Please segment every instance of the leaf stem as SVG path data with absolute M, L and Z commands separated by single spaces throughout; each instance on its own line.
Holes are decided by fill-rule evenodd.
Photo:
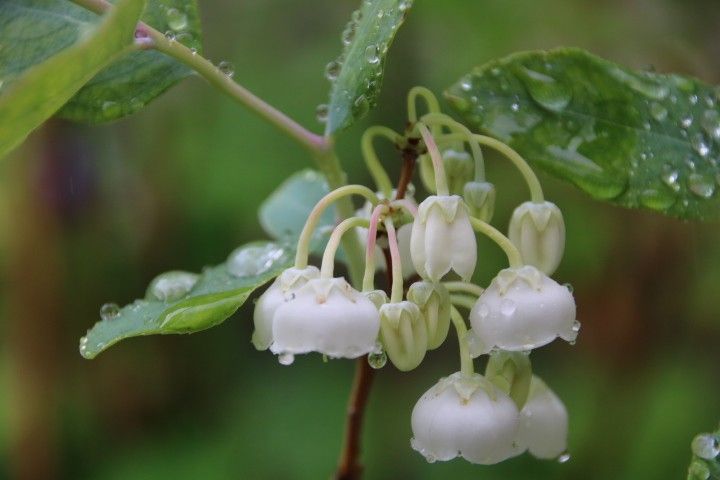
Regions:
M 514 268 L 522 266 L 523 264 L 522 256 L 516 246 L 503 234 L 498 230 L 489 224 L 481 220 L 474 217 L 470 217 L 471 224 L 475 230 L 485 235 L 497 244 L 505 253 L 508 259 L 510 266 Z

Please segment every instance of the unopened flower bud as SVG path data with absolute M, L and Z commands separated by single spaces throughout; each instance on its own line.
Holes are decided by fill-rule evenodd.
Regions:
M 488 288 L 480 296 L 469 315 L 475 347 L 473 354 L 484 354 L 496 349 L 512 351 L 528 351 L 547 344 L 559 337 L 571 342 L 575 341 L 580 325 L 575 319 L 576 309 L 574 299 L 568 288 L 557 283 L 534 267 L 527 265 L 519 268 L 509 268 L 501 271 L 493 280 Z
M 300 269 L 293 267 L 285 270 L 277 277 L 273 283 L 256 301 L 253 318 L 255 328 L 252 337 L 252 342 L 257 350 L 266 350 L 273 341 L 272 330 L 273 318 L 276 311 L 283 303 L 292 299 L 295 291 L 311 280 L 319 277 L 319 270 L 314 266 L 310 266 Z
M 382 290 L 371 290 L 363 293 L 376 307 L 378 310 L 383 305 L 389 301 L 388 296 L 386 292 Z
M 448 291 L 442 284 L 424 281 L 420 281 L 412 284 L 409 288 L 407 294 L 408 300 L 414 303 L 418 306 L 427 326 L 428 343 L 427 348 L 430 350 L 437 348 L 445 341 L 448 333 L 450 322 L 450 300 Z
M 464 184 L 472 179 L 474 171 L 474 161 L 471 155 L 462 149 L 462 144 L 452 148 L 448 148 L 442 151 L 443 164 L 449 190 L 451 194 L 462 194 Z M 419 158 L 421 180 L 428 191 L 435 193 L 435 174 L 430 155 L 426 154 Z
M 380 307 L 380 339 L 390 360 L 400 371 L 408 371 L 413 369 L 421 363 L 427 350 L 428 337 L 426 324 L 417 305 L 408 301 L 393 303 L 386 303 Z
M 422 396 L 413 409 L 411 420 L 413 436 L 411 443 L 412 447 L 426 457 L 429 462 L 450 460 L 460 456 L 473 463 L 486 465 L 498 463 L 519 453 L 514 445 L 519 425 L 519 414 L 514 402 L 503 392 L 478 374 L 466 375 L 458 372 L 450 376 L 442 379 Z
M 477 247 L 475 235 L 467 213 L 467 207 L 460 196 L 431 196 L 427 198 L 419 205 L 418 214 L 413 223 L 410 249 L 412 260 L 418 273 L 423 277 L 437 282 L 452 269 L 464 280 L 468 281 L 474 272 L 477 256 Z
M 525 263 L 535 266 L 548 275 L 552 274 L 558 266 L 562 258 L 565 244 L 565 227 L 562 214 L 556 205 L 547 201 L 539 203 L 528 201 L 517 207 L 513 213 L 509 226 L 509 238 L 520 252 Z
M 291 355 L 312 352 L 318 352 L 330 357 L 341 358 L 356 358 L 375 350 L 379 327 L 379 317 L 377 308 L 366 296 L 354 289 L 342 278 L 319 278 L 310 280 L 302 287 L 296 291 L 293 299 L 284 303 L 276 310 L 273 322 L 273 342 L 270 348 L 272 352 L 281 355 Z
M 543 459 L 555 459 L 561 456 L 567 449 L 568 423 L 568 414 L 564 405 L 557 395 L 537 376 L 533 376 L 531 381 L 528 399 L 520 413 L 520 425 L 516 442 L 521 451 L 527 449 L 533 456 Z
M 494 214 L 496 191 L 494 185 L 488 182 L 477 182 L 473 181 L 465 184 L 463 190 L 463 196 L 473 216 L 485 222 L 490 222 Z

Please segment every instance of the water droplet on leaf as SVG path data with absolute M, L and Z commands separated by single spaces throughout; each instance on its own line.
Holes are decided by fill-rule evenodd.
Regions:
M 178 271 L 169 271 L 161 274 L 154 278 L 149 285 L 146 294 L 147 300 L 158 300 L 164 302 L 171 302 L 179 300 L 187 295 L 197 282 L 199 275 L 190 272 Z
M 373 65 L 379 63 L 380 59 L 379 59 L 377 46 L 373 45 L 368 45 L 365 50 L 365 58 L 367 62 Z
M 112 320 L 119 316 L 120 312 L 120 307 L 115 303 L 106 303 L 101 306 L 100 313 L 101 319 L 104 321 Z
M 168 24 L 170 28 L 176 31 L 185 29 L 187 27 L 188 23 L 187 15 L 179 10 L 175 8 L 169 8 L 166 13 L 166 17 Z
M 712 178 L 703 174 L 693 173 L 688 178 L 688 186 L 691 192 L 700 197 L 706 199 L 712 197 L 715 191 L 715 184 Z
M 340 73 L 342 66 L 340 62 L 336 61 L 331 61 L 326 65 L 325 70 L 325 77 L 332 82 L 336 80 Z
M 659 103 L 653 102 L 650 107 L 650 112 L 654 119 L 659 122 L 663 121 L 667 118 L 668 112 L 666 108 Z
M 240 247 L 232 252 L 229 256 L 227 262 L 227 268 L 230 274 L 237 277 L 249 277 L 263 274 L 278 264 L 281 263 L 285 256 L 285 250 L 272 243 L 262 245 L 249 245 Z
M 316 108 L 315 112 L 316 116 L 316 118 L 319 122 L 324 123 L 327 121 L 329 110 L 329 108 L 327 104 L 319 104 Z
M 562 111 L 570 103 L 572 96 L 572 92 L 570 88 L 547 75 L 524 68 L 523 73 L 520 77 L 533 100 L 545 109 L 556 112 Z

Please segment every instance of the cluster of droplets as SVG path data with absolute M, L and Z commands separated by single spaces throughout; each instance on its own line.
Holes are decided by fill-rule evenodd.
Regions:
M 360 8 L 352 13 L 351 18 L 341 33 L 342 52 L 338 58 L 329 62 L 325 68 L 325 78 L 332 83 L 331 100 L 337 104 L 340 97 L 351 106 L 352 113 L 356 117 L 362 116 L 373 107 L 382 81 L 382 60 L 395 33 L 402 23 L 413 2 L 409 0 L 402 1 L 395 7 L 383 8 L 382 2 L 365 0 Z M 350 89 L 349 84 L 338 83 L 345 62 L 353 62 L 353 73 L 362 76 L 357 88 Z M 326 104 L 321 104 L 316 107 L 316 119 L 322 123 L 327 122 L 330 107 Z M 356 36 L 363 35 L 363 41 L 355 43 Z
M 460 456 L 474 463 L 492 464 L 528 451 L 537 457 L 567 461 L 567 413 L 561 400 L 540 378 L 532 375 L 529 352 L 560 338 L 573 344 L 580 329 L 571 288 L 549 278 L 562 260 L 566 231 L 560 208 L 544 199 L 536 177 L 518 154 L 500 143 L 527 179 L 533 198 L 514 209 L 506 237 L 488 223 L 494 212 L 495 188 L 485 180 L 480 137 L 438 111 L 435 96 L 419 87 L 410 91 L 409 126 L 402 135 L 384 127 L 370 128 L 363 140 L 363 155 L 380 193 L 358 184 L 341 187 L 322 198 L 310 212 L 298 242 L 295 265 L 281 273 L 255 304 L 253 343 L 258 350 L 272 350 L 282 365 L 292 365 L 297 355 L 315 352 L 331 358 L 357 358 L 364 355 L 372 368 L 381 368 L 390 362 L 400 371 L 412 371 L 427 358 L 427 353 L 444 344 L 452 324 L 458 333 L 461 370 L 441 380 L 421 397 L 412 413 L 413 447 L 432 462 Z M 376 134 L 392 139 L 405 156 L 415 156 L 423 167 L 422 179 L 430 194 L 418 204 L 407 185 L 402 185 L 405 197 L 399 198 L 375 153 L 371 138 Z M 330 235 L 320 268 L 308 264 L 309 246 L 320 218 L 331 204 L 349 195 L 361 195 L 367 202 L 354 216 L 339 223 Z M 366 247 L 366 267 L 361 291 L 333 273 L 335 253 L 343 236 L 352 231 Z M 500 271 L 485 289 L 471 283 L 477 260 L 476 232 L 486 235 L 506 252 L 510 266 Z M 392 280 L 388 292 L 374 289 L 376 267 L 389 270 Z M 474 373 L 473 358 L 488 354 L 486 374 Z M 430 112 L 418 119 L 415 107 L 416 97 L 424 97 Z M 535 82 L 548 83 L 549 79 L 528 74 Z M 561 109 L 563 103 L 556 99 L 552 105 Z M 416 280 L 405 289 L 405 279 Z
M 720 94 L 718 90 L 675 75 L 662 75 L 649 72 L 635 73 L 616 67 L 598 66 L 598 75 L 605 75 L 618 86 L 619 95 L 632 95 L 641 120 L 634 127 L 637 138 L 633 152 L 629 152 L 628 166 L 618 166 L 616 153 L 617 135 L 628 136 L 628 128 L 597 121 L 593 114 L 580 119 L 573 114 L 556 117 L 563 132 L 554 143 L 551 138 L 544 147 L 548 157 L 562 159 L 559 165 L 573 173 L 574 181 L 598 198 L 611 199 L 622 197 L 621 202 L 666 212 L 691 210 L 698 217 L 710 207 L 706 202 L 717 197 L 720 186 L 720 175 L 716 174 L 720 156 L 720 115 L 717 106 Z M 457 107 L 475 124 L 482 124 L 501 138 L 508 138 L 520 132 L 528 132 L 543 119 L 543 110 L 555 113 L 586 111 L 590 108 L 585 103 L 584 93 L 575 101 L 570 81 L 550 55 L 545 63 L 538 61 L 531 67 L 519 66 L 508 75 L 506 68 L 494 67 L 464 77 L 459 81 L 452 99 Z M 633 119 L 618 119 L 615 123 L 623 125 Z M 516 83 L 527 93 L 526 97 L 520 95 Z M 567 132 L 576 132 L 568 137 Z
M 118 304 L 109 302 L 102 305 L 99 312 L 101 325 L 126 325 L 119 321 L 125 315 L 135 318 L 141 315 L 143 323 L 137 327 L 163 327 L 165 331 L 172 331 L 172 325 L 158 325 L 158 315 L 151 314 L 152 304 L 162 309 L 194 296 L 204 295 L 219 290 L 229 290 L 246 285 L 248 280 L 254 280 L 278 269 L 278 265 L 287 265 L 289 252 L 287 248 L 272 242 L 259 242 L 242 246 L 234 250 L 223 264 L 217 267 L 205 267 L 202 274 L 183 271 L 170 271 L 159 274 L 148 284 L 144 299 L 139 299 L 122 309 Z M 83 357 L 91 358 L 108 346 L 103 333 L 108 331 L 103 328 L 94 328 L 80 339 L 80 352 Z

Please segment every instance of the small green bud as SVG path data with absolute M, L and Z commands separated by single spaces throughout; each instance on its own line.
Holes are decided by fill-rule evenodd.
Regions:
M 478 182 L 475 181 L 466 183 L 463 189 L 463 196 L 465 201 L 469 207 L 472 215 L 486 222 L 490 222 L 493 216 L 495 203 L 496 193 L 494 185 L 488 182 Z
M 428 349 L 431 350 L 440 346 L 445 340 L 449 331 L 450 319 L 450 303 L 449 294 L 447 290 L 442 284 L 425 281 L 420 281 L 411 285 L 408 290 L 407 296 L 408 300 L 416 304 L 419 308 L 426 322 L 428 338 Z
M 380 307 L 380 339 L 391 362 L 401 371 L 408 371 L 417 367 L 423 360 L 426 352 L 428 339 L 426 324 L 417 305 L 408 301 L 393 303 L 386 303 Z
M 446 149 L 442 152 L 443 164 L 447 180 L 448 187 L 451 194 L 461 195 L 463 192 L 463 186 L 472 179 L 474 172 L 474 161 L 471 155 L 459 147 Z M 435 173 L 430 156 L 426 154 L 419 157 L 420 175 L 423 184 L 428 191 L 432 193 L 436 193 Z

